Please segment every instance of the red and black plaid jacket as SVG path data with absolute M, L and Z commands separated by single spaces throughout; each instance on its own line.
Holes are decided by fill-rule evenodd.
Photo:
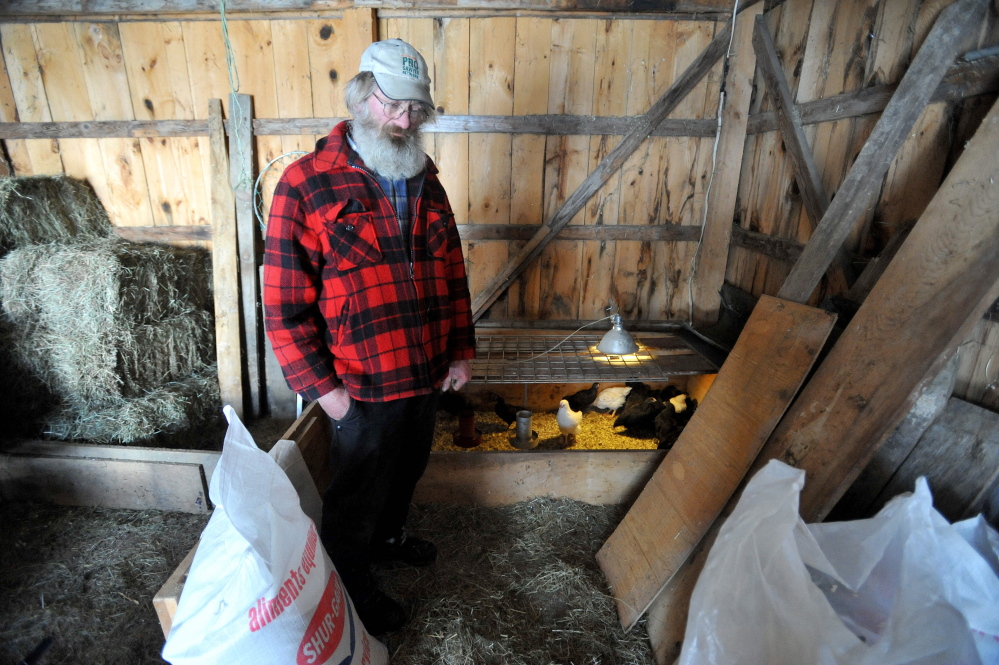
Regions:
M 469 293 L 460 242 L 450 205 L 430 159 L 418 197 L 410 197 L 412 258 L 410 263 L 394 209 L 375 179 L 346 141 L 347 123 L 341 123 L 317 143 L 316 151 L 294 162 L 284 172 L 275 191 L 267 226 L 263 294 L 266 329 L 290 389 L 313 401 L 342 383 L 353 398 L 365 401 L 384 401 L 428 393 L 443 382 L 450 361 L 473 358 L 475 345 Z

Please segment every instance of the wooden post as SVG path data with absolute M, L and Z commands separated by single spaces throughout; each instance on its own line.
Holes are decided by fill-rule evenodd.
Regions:
M 243 387 L 249 391 L 248 418 L 259 417 L 262 408 L 261 393 L 260 331 L 261 327 L 259 291 L 257 280 L 257 233 L 252 201 L 253 178 L 252 99 L 249 94 L 230 93 L 229 150 L 229 182 L 233 190 L 238 244 L 239 280 L 241 300 L 241 331 L 243 347 L 245 354 L 244 363 L 246 380 Z
M 640 122 L 621 141 L 565 201 L 548 222 L 527 242 L 523 248 L 472 302 L 473 319 L 477 321 L 511 284 L 585 204 L 623 164 L 626 159 L 638 148 L 665 117 L 697 84 L 727 49 L 730 28 L 726 26 L 697 58 L 641 118 Z
M 807 302 L 819 281 L 843 244 L 863 210 L 870 205 L 882 186 L 882 180 L 895 156 L 943 77 L 954 62 L 969 33 L 980 26 L 988 0 L 958 0 L 942 11 L 867 141 L 816 228 L 801 257 L 787 278 L 779 293 L 779 297 L 797 302 Z
M 221 397 L 223 404 L 230 404 L 241 418 L 244 410 L 242 381 L 239 312 L 238 259 L 234 199 L 228 176 L 228 158 L 226 154 L 221 99 L 210 99 L 209 104 L 209 132 L 213 275 L 216 334 L 216 350 Z
M 751 46 L 753 19 L 763 11 L 763 4 L 757 3 L 738 16 L 733 41 L 728 73 L 724 83 L 725 99 L 717 148 L 717 157 L 710 190 L 705 203 L 707 210 L 694 276 L 693 317 L 695 325 L 711 325 L 717 322 L 721 304 L 720 292 L 725 276 L 734 217 L 751 99 L 756 58 Z

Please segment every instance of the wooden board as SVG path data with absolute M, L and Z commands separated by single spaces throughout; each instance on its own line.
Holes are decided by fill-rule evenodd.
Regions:
M 727 502 L 805 378 L 831 330 L 835 316 L 826 312 L 765 296 L 761 298 L 709 392 L 665 460 L 627 515 L 596 556 L 615 596 L 622 625 L 629 630 L 697 545 Z
M 210 508 L 206 478 L 202 464 L 67 457 L 50 457 L 2 454 L 0 458 L 0 495 L 5 500 L 36 501 L 75 506 L 96 506 L 139 510 L 152 509 L 193 513 L 207 513 Z
M 932 370 L 947 361 L 943 354 L 965 341 L 977 320 L 995 299 L 999 286 L 999 220 L 993 212 L 999 207 L 999 170 L 994 157 L 999 151 L 999 103 L 990 112 L 907 239 L 841 337 L 765 447 L 760 460 L 775 458 L 806 470 L 809 475 L 801 496 L 800 511 L 806 521 L 822 520 L 865 466 L 879 445 L 911 409 L 916 388 Z
M 827 517 L 828 521 L 837 521 L 868 518 L 872 516 L 883 506 L 883 502 L 878 503 L 876 499 L 916 447 L 923 435 L 947 406 L 954 387 L 958 362 L 958 353 L 954 355 L 943 371 L 921 388 L 911 410 L 878 450 L 868 464 Z
M 746 131 L 753 88 L 753 74 L 756 68 L 756 57 L 752 47 L 753 19 L 762 13 L 763 5 L 757 4 L 740 14 L 737 19 L 725 85 L 726 92 L 717 149 L 717 158 L 711 178 L 711 189 L 706 194 L 703 236 L 698 252 L 694 278 L 692 308 L 694 325 L 710 325 L 717 322 L 721 305 L 720 294 L 728 263 L 730 239 L 737 201 L 738 185 L 746 140 Z
M 213 291 L 214 295 L 216 352 L 222 404 L 230 404 L 238 415 L 242 415 L 244 406 L 241 367 L 241 354 L 239 312 L 238 257 L 236 234 L 234 197 L 229 182 L 228 158 L 225 149 L 225 138 L 222 121 L 222 105 L 220 99 L 211 99 L 209 103 L 209 121 L 211 134 L 209 138 L 211 185 Z
M 924 388 L 946 364 L 946 349 L 954 350 L 969 336 L 971 325 L 996 297 L 982 280 L 966 280 L 968 266 L 975 266 L 976 275 L 999 275 L 999 227 L 988 211 L 997 209 L 994 155 L 999 148 L 999 110 L 995 106 L 962 158 L 873 291 L 761 451 L 748 476 L 776 457 L 806 470 L 806 483 L 802 494 L 801 513 L 807 522 L 820 520 L 862 470 L 875 449 L 911 409 Z M 659 664 L 671 663 L 679 654 L 691 593 L 723 520 L 719 519 L 649 610 L 650 637 Z M 730 514 L 737 500 L 734 495 L 721 515 Z
M 500 506 L 541 497 L 567 498 L 594 504 L 626 504 L 634 500 L 665 455 L 663 451 L 484 452 L 432 453 L 426 472 L 417 485 L 413 500 L 418 503 L 437 503 Z
M 111 446 L 91 444 L 85 444 L 38 440 L 19 441 L 5 449 L 5 453 L 36 456 L 125 460 L 148 462 L 164 462 L 190 464 L 199 464 L 204 468 L 206 482 L 210 482 L 221 453 L 220 451 L 183 450 L 127 446 Z
M 154 596 L 152 601 L 162 628 L 164 637 L 168 637 L 172 626 L 172 620 L 176 613 L 181 593 L 197 550 L 196 544 L 185 557 L 163 585 Z
M 908 457 L 875 500 L 872 508 L 877 510 L 893 497 L 903 492 L 912 492 L 917 477 L 926 476 L 933 496 L 934 507 L 950 521 L 958 521 L 974 515 L 981 511 L 983 502 L 999 481 L 999 414 L 957 398 L 951 398 L 943 411 L 923 435 Z

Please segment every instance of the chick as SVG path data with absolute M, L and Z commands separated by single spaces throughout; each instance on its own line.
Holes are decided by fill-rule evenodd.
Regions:
M 566 399 L 562 399 L 557 413 L 556 420 L 560 430 L 563 446 L 568 447 L 575 443 L 576 437 L 582 418 L 582 412 L 573 410 Z
M 670 449 L 678 438 L 683 427 L 677 420 L 677 415 L 671 403 L 664 406 L 663 410 L 655 417 L 655 433 L 658 449 Z
M 686 402 L 688 395 L 680 394 L 669 399 L 670 404 L 672 405 L 674 409 L 676 414 L 682 413 L 686 410 L 687 406 L 687 402 Z
M 605 389 L 599 392 L 596 399 L 590 407 L 591 410 L 607 413 L 619 412 L 624 406 L 627 396 L 634 389 L 628 385 L 623 387 L 613 387 Z
M 582 412 L 593 403 L 597 396 L 598 383 L 593 383 L 589 389 L 579 391 L 570 395 L 564 396 L 563 399 L 567 401 L 571 410 Z
M 630 407 L 626 405 L 621 414 L 615 419 L 614 427 L 623 426 L 633 434 L 639 436 L 654 436 L 655 417 L 663 410 L 665 404 L 657 398 L 650 396 L 641 403 Z
M 518 409 L 507 404 L 501 396 L 497 395 L 496 398 L 496 403 L 494 407 L 494 412 L 506 423 L 508 427 L 515 422 Z

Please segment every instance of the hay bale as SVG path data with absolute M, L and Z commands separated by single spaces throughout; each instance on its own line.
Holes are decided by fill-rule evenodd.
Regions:
M 202 249 L 130 243 L 119 239 L 89 239 L 68 245 L 55 243 L 27 246 L 13 251 L 0 261 L 0 298 L 7 313 L 15 322 L 30 322 L 35 319 L 53 331 L 87 335 L 124 323 L 147 324 L 197 309 L 209 309 L 211 302 L 210 262 L 207 253 Z
M 62 175 L 17 177 L 0 179 L 0 256 L 13 249 L 33 244 L 56 242 L 68 242 L 81 237 L 106 237 L 111 235 L 112 227 L 106 213 L 97 196 L 87 182 Z
M 34 364 L 26 364 L 20 354 L 15 352 L 16 346 L 21 343 L 22 334 L 8 322 L 0 318 L 0 424 L 0 440 L 19 437 L 36 437 L 41 435 L 40 419 L 61 401 L 42 381 L 34 370 Z M 32 358 L 40 355 L 36 353 Z
M 139 444 L 159 434 L 170 434 L 202 426 L 222 409 L 217 378 L 217 368 L 213 364 L 204 370 L 182 380 L 169 383 L 140 397 L 118 399 L 98 409 L 86 404 L 68 404 L 56 410 L 47 420 L 45 430 L 47 435 L 66 440 L 84 440 L 101 443 Z
M 210 313 L 200 310 L 176 316 L 159 323 L 131 327 L 115 326 L 102 335 L 69 336 L 42 326 L 23 336 L 15 345 L 15 355 L 26 365 L 51 389 L 73 403 L 99 408 L 116 403 L 119 399 L 139 397 L 166 383 L 179 380 L 205 367 L 212 362 L 214 350 L 213 321 Z

